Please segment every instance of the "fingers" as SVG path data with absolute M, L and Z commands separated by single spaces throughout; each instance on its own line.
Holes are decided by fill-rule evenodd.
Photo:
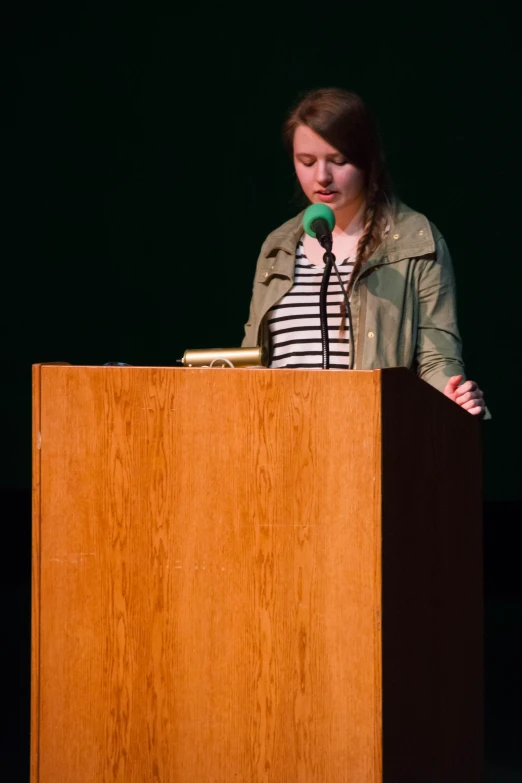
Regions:
M 458 396 L 455 397 L 455 401 L 462 406 L 466 403 L 475 400 L 478 405 L 483 399 L 483 392 L 477 388 L 475 383 L 475 389 L 467 392 L 461 395 L 461 387 L 459 387 L 458 392 Z
M 459 386 L 457 390 L 459 394 L 461 394 L 474 391 L 478 389 L 476 382 L 472 381 L 466 381 L 466 382 Z
M 454 376 L 450 377 L 446 385 L 446 389 L 447 389 L 452 392 L 454 392 L 457 388 L 462 380 L 463 376 L 461 375 L 456 375 L 458 376 Z
M 452 397 L 457 404 L 472 415 L 479 416 L 483 416 L 486 410 L 484 400 L 484 396 L 482 391 L 474 381 L 466 381 L 454 391 Z
M 469 412 L 478 406 L 481 410 L 485 410 L 485 406 L 483 400 L 474 398 L 469 401 L 461 405 L 461 407 Z
M 462 374 L 457 376 L 453 376 L 449 378 L 443 391 L 446 396 L 455 401 L 455 394 L 460 382 L 462 381 Z
M 483 393 L 474 381 L 467 381 L 459 385 L 462 380 L 462 375 L 458 376 L 452 376 L 448 381 L 444 390 L 444 394 L 449 397 L 461 407 L 472 415 L 481 416 L 485 414 L 485 406 Z

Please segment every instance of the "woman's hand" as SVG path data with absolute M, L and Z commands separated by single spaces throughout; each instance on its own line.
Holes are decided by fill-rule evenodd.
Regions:
M 472 415 L 483 416 L 486 410 L 483 393 L 474 381 L 467 381 L 461 385 L 463 377 L 461 374 L 450 378 L 445 387 L 443 393 Z

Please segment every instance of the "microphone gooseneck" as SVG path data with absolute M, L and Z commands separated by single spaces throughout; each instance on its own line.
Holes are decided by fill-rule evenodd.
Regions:
M 329 369 L 329 340 L 328 327 L 327 304 L 327 294 L 330 277 L 335 258 L 331 252 L 326 251 L 324 255 L 325 268 L 323 274 L 321 285 L 319 306 L 320 310 L 320 325 L 322 344 L 322 369 Z

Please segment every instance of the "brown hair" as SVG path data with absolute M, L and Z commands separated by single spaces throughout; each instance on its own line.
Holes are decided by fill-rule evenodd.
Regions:
M 381 242 L 385 227 L 393 210 L 393 195 L 375 123 L 367 107 L 357 94 L 337 88 L 316 89 L 306 94 L 290 112 L 283 127 L 283 137 L 288 150 L 293 154 L 293 141 L 296 128 L 305 124 L 343 154 L 351 163 L 364 172 L 366 200 L 363 232 L 358 244 L 356 258 L 348 287 L 349 294 L 361 266 Z

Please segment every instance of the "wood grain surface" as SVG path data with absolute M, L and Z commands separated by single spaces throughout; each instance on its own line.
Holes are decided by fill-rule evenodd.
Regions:
M 40 367 L 40 446 L 35 477 L 42 494 L 35 506 L 35 576 L 33 682 L 33 783 L 149 783 L 375 783 L 382 780 L 381 661 L 381 514 L 380 373 L 204 369 Z

